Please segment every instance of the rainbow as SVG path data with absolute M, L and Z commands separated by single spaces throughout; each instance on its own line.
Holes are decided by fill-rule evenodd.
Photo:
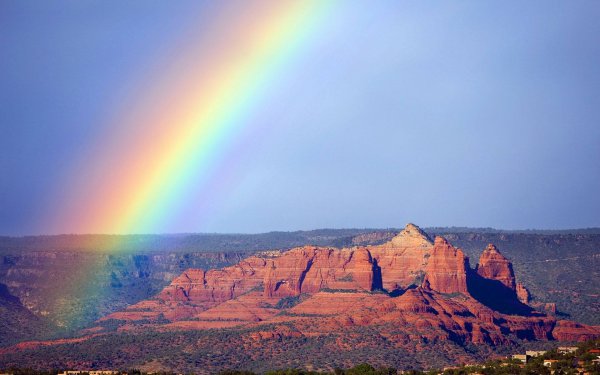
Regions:
M 232 183 L 233 170 L 241 153 L 238 148 L 248 147 L 254 134 L 263 130 L 253 128 L 252 115 L 268 102 L 273 89 L 297 61 L 306 55 L 330 13 L 333 3 L 328 1 L 278 1 L 221 2 L 199 18 L 214 20 L 207 23 L 196 20 L 176 44 L 166 51 L 163 58 L 149 63 L 150 67 L 127 83 L 130 89 L 117 108 L 107 108 L 108 118 L 101 133 L 85 145 L 87 150 L 60 180 L 58 191 L 48 205 L 48 216 L 39 225 L 45 233 L 105 233 L 111 236 L 92 236 L 86 250 L 101 253 L 125 252 L 137 243 L 134 234 L 164 232 L 171 222 L 180 220 L 188 202 L 217 200 Z M 110 288 L 106 276 L 100 269 L 105 266 L 90 254 L 78 254 L 88 260 L 67 279 L 56 280 L 53 314 L 66 329 L 77 327 L 99 312 L 97 303 Z M 200 232 L 203 219 L 210 211 L 187 214 L 183 219 Z
M 174 46 L 172 52 L 136 85 L 123 107 L 105 126 L 106 130 L 89 146 L 87 155 L 80 159 L 67 178 L 71 187 L 65 191 L 60 212 L 52 215 L 47 227 L 69 228 L 72 233 L 99 233 L 120 234 L 160 232 L 183 211 L 190 200 L 210 199 L 221 190 L 220 182 L 228 180 L 229 166 L 235 163 L 236 148 L 247 144 L 255 129 L 249 128 L 253 114 L 268 101 L 270 90 L 287 73 L 287 68 L 303 55 L 324 25 L 333 3 L 329 1 L 255 1 L 223 5 L 210 16 L 216 21 L 190 29 L 180 45 Z M 199 212 L 191 220 L 199 231 L 203 213 Z

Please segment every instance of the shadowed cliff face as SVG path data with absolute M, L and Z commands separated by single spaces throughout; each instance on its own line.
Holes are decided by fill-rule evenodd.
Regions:
M 517 315 L 522 315 L 527 316 L 532 314 L 533 310 L 531 307 L 519 301 L 515 292 L 500 281 L 492 279 L 487 279 L 476 273 L 471 272 L 468 281 L 468 289 L 470 294 L 481 303 L 494 310 L 504 314 Z
M 485 232 L 469 231 L 459 231 L 448 233 L 438 230 L 454 245 L 461 248 L 471 259 L 480 259 L 481 250 L 486 248 L 489 243 L 494 243 L 502 254 L 511 260 L 515 276 L 521 287 L 516 286 L 521 300 L 533 305 L 538 309 L 558 314 L 558 316 L 593 325 L 600 325 L 600 270 L 600 235 L 590 230 L 588 234 L 583 231 L 538 233 L 534 232 L 513 233 L 506 231 Z
M 476 267 L 476 272 L 484 278 L 498 281 L 499 282 L 509 289 L 514 291 L 516 287 L 514 274 L 511 262 L 505 257 L 500 252 L 494 244 L 489 244 L 483 252 Z
M 382 271 L 378 264 L 376 259 L 374 259 L 372 263 L 373 265 L 373 281 L 372 285 L 371 290 L 384 290 L 383 286 Z
M 531 307 L 522 302 L 517 294 L 515 278 L 511 262 L 505 257 L 500 252 L 493 244 L 489 244 L 483 252 L 475 269 L 470 272 L 468 287 L 470 294 L 481 303 L 495 310 L 505 314 L 518 315 L 531 315 L 533 311 Z
M 443 237 L 436 237 L 433 249 L 427 265 L 424 284 L 428 288 L 443 293 L 457 293 L 468 294 L 467 285 L 468 270 L 470 270 L 469 264 L 469 260 L 460 249 L 458 249 L 449 244 Z

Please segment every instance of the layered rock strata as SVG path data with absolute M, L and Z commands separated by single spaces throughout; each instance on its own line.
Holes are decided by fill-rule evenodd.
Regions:
M 449 340 L 462 344 L 471 342 L 495 345 L 516 339 L 539 340 L 562 339 L 581 339 L 600 336 L 599 329 L 570 322 L 558 322 L 554 317 L 537 312 L 522 303 L 527 301 L 522 284 L 516 282 L 511 263 L 491 244 L 484 250 L 475 269 L 470 269 L 468 256 L 441 236 L 433 241 L 416 226 L 409 223 L 403 231 L 383 245 L 340 249 L 307 246 L 269 255 L 250 257 L 234 266 L 208 271 L 190 269 L 177 278 L 154 299 L 141 302 L 124 311 L 107 316 L 104 320 L 114 319 L 127 322 L 119 330 L 159 329 L 168 330 L 244 327 L 285 324 L 295 335 L 316 336 L 340 332 L 354 326 L 386 327 L 390 325 L 403 334 L 394 338 L 406 342 L 413 340 Z M 272 337 L 268 332 L 259 336 Z
M 461 250 L 456 248 L 451 245 L 442 237 L 436 237 L 435 241 L 427 267 L 423 286 L 429 289 L 442 293 L 457 293 L 468 294 L 467 279 L 467 271 L 469 268 L 469 259 Z
M 495 245 L 489 244 L 482 254 L 476 267 L 476 272 L 481 276 L 487 279 L 497 280 L 511 290 L 515 290 L 516 288 L 515 278 L 511 262 L 499 252 Z

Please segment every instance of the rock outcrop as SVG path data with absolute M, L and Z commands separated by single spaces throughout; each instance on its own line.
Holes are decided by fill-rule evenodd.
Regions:
M 126 309 L 106 316 L 75 339 L 23 343 L 0 350 L 0 360 L 22 350 L 33 350 L 37 347 L 70 344 L 45 353 L 57 353 L 71 365 L 79 365 L 78 358 L 71 358 L 72 353 L 83 353 L 72 348 L 90 339 L 118 346 L 110 350 L 136 357 L 129 340 L 97 339 L 101 336 L 124 332 L 126 337 L 150 331 L 171 332 L 164 335 L 143 335 L 158 340 L 158 350 L 177 342 L 185 353 L 204 344 L 200 358 L 214 361 L 206 353 L 217 353 L 220 363 L 232 364 L 239 355 L 239 348 L 253 348 L 262 353 L 269 352 L 276 356 L 284 349 L 301 351 L 307 347 L 326 348 L 327 352 L 348 351 L 365 344 L 370 356 L 375 349 L 385 354 L 392 352 L 427 353 L 427 361 L 432 348 L 454 363 L 474 359 L 459 347 L 474 344 L 483 352 L 491 353 L 492 346 L 518 343 L 522 340 L 551 340 L 578 341 L 600 338 L 600 328 L 557 319 L 541 310 L 550 306 L 528 305 L 529 295 L 524 285 L 516 282 L 511 263 L 491 244 L 484 250 L 475 269 L 470 268 L 468 257 L 442 237 L 432 240 L 416 226 L 410 224 L 385 244 L 342 248 L 304 246 L 285 251 L 262 252 L 244 259 L 232 266 L 208 270 L 190 268 L 178 276 L 156 296 L 130 306 Z M 180 331 L 213 329 L 204 336 L 187 335 Z M 3 299 L 14 304 L 18 300 L 3 292 L 0 284 L 0 309 Z M 230 346 L 214 348 L 225 341 Z
M 206 272 L 199 270 L 192 269 L 188 270 L 178 277 L 173 280 L 170 285 L 159 294 L 158 299 L 166 302 L 171 301 L 192 303 L 209 307 L 237 297 L 247 292 L 262 283 L 269 260 L 257 257 L 250 257 L 235 265 L 218 270 L 210 270 Z
M 526 305 L 525 286 L 516 283 L 511 263 L 491 244 L 484 250 L 475 269 L 470 269 L 468 257 L 442 237 L 436 237 L 434 242 L 416 226 L 409 224 L 403 231 L 382 245 L 339 249 L 326 247 L 303 246 L 283 252 L 250 257 L 233 266 L 207 271 L 191 269 L 179 276 L 154 299 L 141 302 L 124 311 L 107 316 L 104 320 L 113 319 L 127 322 L 118 329 L 134 332 L 150 327 L 161 330 L 178 330 L 243 327 L 261 332 L 252 336 L 256 340 L 279 338 L 288 334 L 316 337 L 335 334 L 363 326 L 382 334 L 401 347 L 410 342 L 452 342 L 462 345 L 470 343 L 494 345 L 508 343 L 516 338 L 530 340 L 572 339 L 577 340 L 600 336 L 598 328 L 566 322 L 557 323 L 556 318 L 536 311 Z M 386 333 L 390 326 L 394 327 L 394 336 Z M 271 326 L 288 328 L 270 331 Z
M 414 224 L 409 223 L 401 232 L 386 243 L 378 246 L 373 246 L 369 248 L 371 254 L 378 267 L 380 267 L 383 281 L 383 288 L 389 291 L 393 291 L 399 289 L 404 289 L 411 285 L 420 285 L 423 274 L 427 265 L 428 258 L 433 248 L 433 243 L 427 234 Z
M 345 249 L 341 250 L 326 248 L 305 247 L 291 250 L 284 255 L 275 259 L 269 268 L 264 279 L 265 293 L 268 297 L 284 297 L 297 296 L 303 293 L 315 293 L 323 289 L 362 290 L 372 291 L 374 280 L 374 265 L 369 251 L 365 248 Z
M 561 320 L 556 323 L 556 326 L 552 333 L 553 338 L 560 341 L 567 341 L 571 342 L 578 341 L 586 341 L 596 339 L 599 337 L 600 330 L 596 327 L 587 326 L 570 321 Z
M 511 290 L 515 290 L 516 287 L 515 278 L 511 262 L 499 252 L 497 248 L 493 244 L 489 244 L 482 254 L 476 267 L 476 272 L 484 278 L 488 279 L 497 280 Z
M 425 250 L 431 248 L 432 242 L 428 235 L 422 230 L 417 226 L 409 222 L 405 227 L 397 236 L 393 237 L 390 241 L 391 246 L 398 249 L 419 248 Z
M 426 270 L 423 286 L 429 289 L 442 293 L 457 293 L 468 294 L 467 281 L 467 271 L 469 268 L 469 260 L 461 250 L 456 248 L 451 245 L 442 237 L 436 237 Z
M 525 315 L 531 313 L 532 308 L 519 300 L 516 290 L 516 282 L 511 262 L 499 252 L 497 248 L 492 244 L 488 244 L 482 253 L 479 262 L 473 271 L 469 271 L 468 288 L 471 295 L 480 302 L 492 309 L 507 314 L 512 314 Z
M 299 296 L 304 293 L 315 293 L 323 289 L 358 291 L 370 291 L 381 286 L 381 272 L 372 260 L 370 252 L 365 248 L 342 249 L 307 247 L 293 249 L 274 257 L 250 257 L 235 265 L 218 270 L 207 271 L 191 269 L 174 279 L 157 297 L 156 301 L 143 301 L 129 307 L 126 312 L 118 312 L 110 315 L 106 318 L 130 320 L 147 319 L 158 319 L 161 315 L 171 320 L 188 319 L 203 311 L 253 291 L 262 291 L 267 299 L 276 299 Z
M 528 290 L 523 284 L 519 282 L 519 283 L 516 284 L 516 293 L 518 298 L 521 303 L 528 304 L 530 300 L 530 294 Z

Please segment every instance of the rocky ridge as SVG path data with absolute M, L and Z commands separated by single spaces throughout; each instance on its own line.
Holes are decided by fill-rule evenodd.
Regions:
M 227 368 L 243 368 L 263 360 L 279 366 L 286 355 L 288 365 L 305 366 L 323 353 L 347 366 L 378 357 L 380 365 L 391 365 L 411 359 L 411 366 L 428 367 L 434 358 L 439 363 L 449 364 L 489 358 L 497 348 L 537 341 L 582 341 L 600 337 L 600 328 L 559 319 L 528 305 L 529 295 L 524 285 L 516 280 L 511 263 L 494 245 L 487 245 L 473 269 L 466 254 L 442 237 L 430 238 L 415 225 L 410 224 L 398 234 L 382 244 L 343 248 L 304 246 L 285 251 L 273 251 L 258 253 L 225 268 L 205 270 L 190 267 L 153 297 L 106 316 L 98 321 L 96 326 L 82 331 L 79 337 L 60 340 L 22 342 L 14 346 L 0 349 L 0 365 L 16 365 L 27 362 L 43 369 L 48 360 L 58 367 L 86 366 L 93 362 L 106 367 L 136 366 L 155 371 L 172 369 L 173 355 L 166 348 L 176 347 L 184 356 L 178 357 L 187 364 L 177 368 L 185 371 L 208 365 L 206 373 L 214 373 Z M 138 351 L 142 341 L 145 352 Z M 104 356 L 98 363 L 99 352 Z
M 187 270 L 155 297 L 103 318 L 94 333 L 110 322 L 118 322 L 120 331 L 132 331 L 151 329 L 170 330 L 242 327 L 259 329 L 258 338 L 292 334 L 310 337 L 343 332 L 345 328 L 364 326 L 379 328 L 392 324 L 403 333 L 389 339 L 401 345 L 414 340 L 442 341 L 447 340 L 462 344 L 470 343 L 496 345 L 519 339 L 534 340 L 584 340 L 600 336 L 599 328 L 563 321 L 537 311 L 526 304 L 525 286 L 516 282 L 511 262 L 491 243 L 483 252 L 477 265 L 472 270 L 467 255 L 440 236 L 433 241 L 415 225 L 409 223 L 403 231 L 382 245 L 339 249 L 327 247 L 306 246 L 267 256 L 252 256 L 232 266 L 217 270 Z
M 423 286 L 427 289 L 430 289 L 442 293 L 457 293 L 468 294 L 467 281 L 467 272 L 469 269 L 469 260 L 461 250 L 456 248 L 451 245 L 442 237 L 436 237 L 432 253 L 427 265 Z
M 495 245 L 489 244 L 483 252 L 476 267 L 476 272 L 484 278 L 498 281 L 511 290 L 516 290 L 516 284 L 511 262 L 499 252 Z

